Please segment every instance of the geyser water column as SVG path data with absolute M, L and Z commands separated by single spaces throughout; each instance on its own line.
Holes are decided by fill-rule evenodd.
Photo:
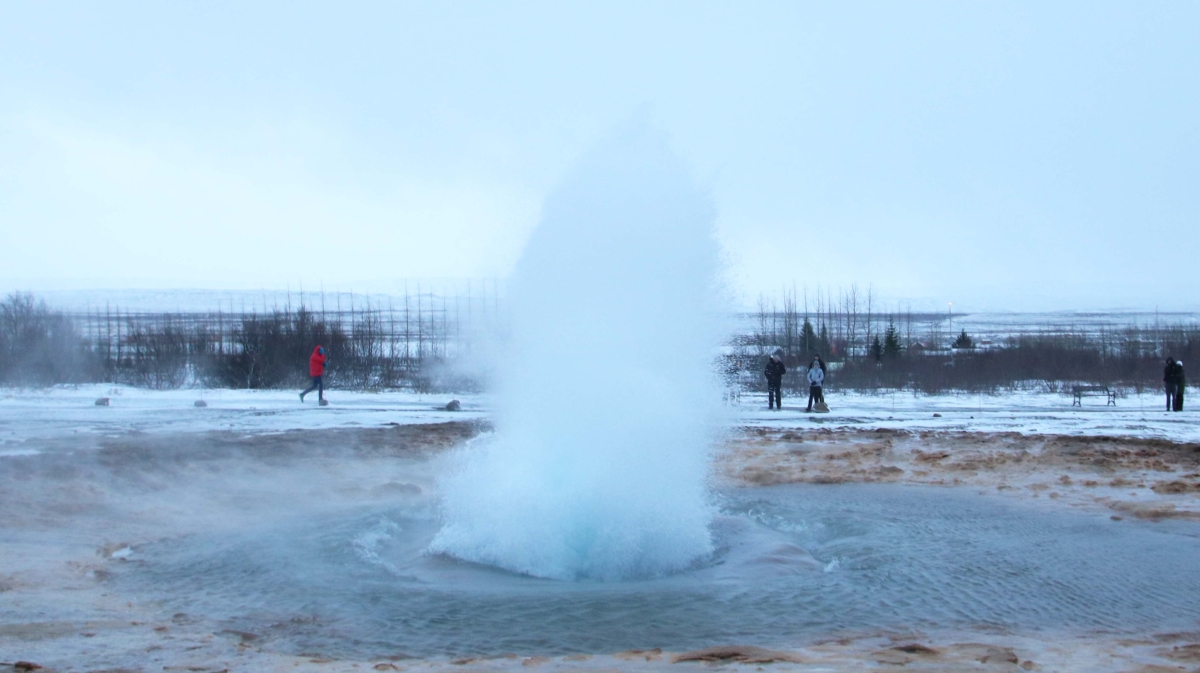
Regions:
M 565 579 L 620 579 L 661 575 L 676 571 L 711 553 L 710 512 L 705 489 L 708 452 L 720 412 L 712 364 L 719 341 L 718 246 L 714 238 L 715 210 L 709 197 L 691 178 L 661 132 L 645 124 L 633 124 L 593 149 L 546 200 L 541 222 L 532 235 L 508 285 L 512 325 L 506 358 L 500 368 L 497 433 L 460 456 L 462 463 L 442 484 L 445 522 L 430 550 L 535 576 Z

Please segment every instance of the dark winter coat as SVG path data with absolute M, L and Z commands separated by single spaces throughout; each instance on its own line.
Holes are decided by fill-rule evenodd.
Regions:
M 786 369 L 782 361 L 772 358 L 770 358 L 764 371 L 764 374 L 770 384 L 776 385 L 780 385 L 784 374 L 786 373 Z
M 322 348 L 321 346 L 316 346 L 310 358 L 310 375 L 314 377 L 321 376 L 323 375 L 325 370 L 326 356 L 320 352 Z
M 1166 365 L 1164 371 L 1164 375 L 1163 380 L 1165 384 L 1172 385 L 1178 385 L 1184 382 L 1184 373 L 1181 364 L 1177 361 L 1173 361 Z

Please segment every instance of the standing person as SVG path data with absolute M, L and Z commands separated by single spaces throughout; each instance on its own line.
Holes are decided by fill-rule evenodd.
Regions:
M 1173 409 L 1175 411 L 1183 411 L 1186 383 L 1185 374 L 1182 361 L 1176 360 L 1176 370 L 1177 386 Z
M 1176 401 L 1180 393 L 1180 380 L 1182 377 L 1182 365 L 1176 362 L 1174 358 L 1170 356 L 1166 358 L 1166 365 L 1164 369 L 1163 381 L 1166 393 L 1166 411 L 1173 411 L 1178 405 Z
M 786 368 L 782 362 L 782 351 L 777 349 L 771 356 L 764 371 L 768 386 L 769 404 L 769 409 L 782 409 L 782 377 L 786 372 Z
M 325 371 L 326 357 L 323 347 L 318 344 L 314 349 L 309 361 L 310 369 L 310 375 L 312 378 L 312 383 L 309 388 L 300 393 L 300 399 L 303 403 L 305 395 L 317 389 L 319 395 L 319 401 L 323 401 L 323 376 Z
M 822 388 L 825 375 L 825 367 L 819 356 L 815 355 L 808 368 L 807 377 L 810 386 L 808 403 L 806 411 L 811 413 L 814 403 L 824 403 Z

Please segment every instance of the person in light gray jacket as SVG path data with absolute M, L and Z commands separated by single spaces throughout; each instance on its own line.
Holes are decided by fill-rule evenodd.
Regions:
M 825 365 L 818 355 L 814 357 L 808 368 L 807 377 L 810 387 L 810 391 L 808 403 L 806 411 L 811 412 L 814 402 L 824 403 L 822 388 L 825 375 Z

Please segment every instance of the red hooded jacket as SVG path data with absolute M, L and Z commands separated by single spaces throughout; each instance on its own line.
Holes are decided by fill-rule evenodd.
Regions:
M 326 356 L 318 351 L 322 350 L 320 345 L 319 345 L 315 347 L 310 359 L 310 375 L 314 377 L 324 375 Z

